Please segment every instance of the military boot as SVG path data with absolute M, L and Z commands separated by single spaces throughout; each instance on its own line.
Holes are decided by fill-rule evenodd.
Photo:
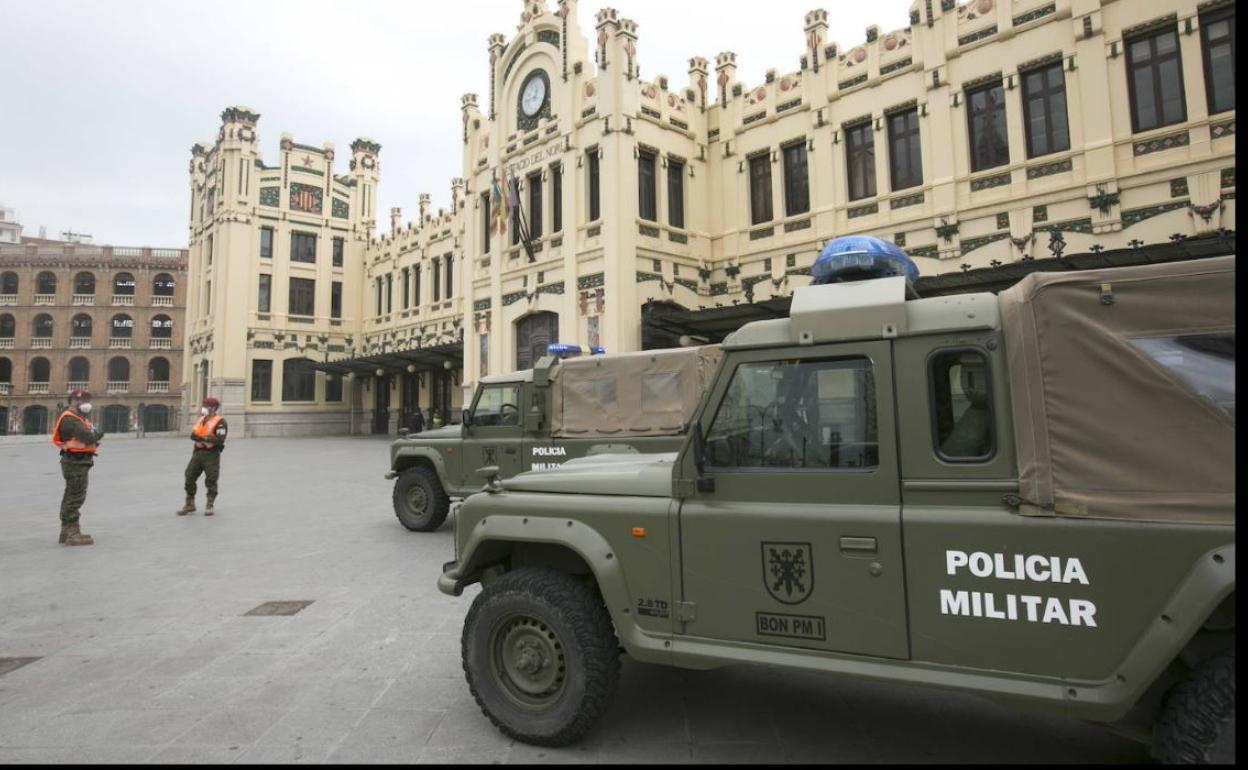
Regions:
M 215 498 L 208 498 L 204 515 L 207 516 L 211 516 L 215 514 L 214 507 Z
M 196 508 L 194 498 L 188 498 L 184 506 L 176 511 L 176 515 L 183 516 L 195 512 Z
M 63 543 L 68 546 L 93 545 L 94 541 L 90 535 L 82 533 L 78 524 L 77 523 L 66 526 Z
M 65 544 L 67 539 L 68 534 L 70 525 L 63 524 L 60 533 L 58 542 L 61 544 Z

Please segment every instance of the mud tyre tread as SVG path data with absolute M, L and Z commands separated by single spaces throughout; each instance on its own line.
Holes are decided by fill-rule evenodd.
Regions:
M 1165 764 L 1204 764 L 1234 762 L 1235 694 L 1235 656 L 1233 650 L 1208 659 L 1195 669 L 1168 693 L 1157 727 L 1156 757 Z M 1229 758 L 1224 756 L 1229 747 Z
M 444 523 L 449 511 L 450 501 L 435 472 L 426 467 L 420 466 L 404 470 L 396 480 L 392 495 L 393 508 L 397 519 L 408 530 L 418 532 L 429 532 L 437 530 Z M 407 490 L 413 484 L 421 484 L 424 488 L 426 499 L 432 502 L 424 514 L 410 511 L 406 498 Z
M 474 699 L 487 717 L 507 737 L 530 744 L 547 747 L 569 746 L 584 737 L 607 710 L 617 687 L 620 669 L 620 649 L 610 616 L 593 588 L 565 573 L 546 568 L 524 568 L 503 575 L 485 587 L 473 603 L 465 619 L 461 645 L 465 675 Z M 492 676 L 489 662 L 491 627 L 517 608 L 535 614 L 559 633 L 567 657 L 568 689 L 550 710 L 536 717 L 514 706 L 503 692 L 503 685 Z

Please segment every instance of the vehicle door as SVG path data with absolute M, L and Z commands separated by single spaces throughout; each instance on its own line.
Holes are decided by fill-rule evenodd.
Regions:
M 521 455 L 522 429 L 520 417 L 520 394 L 522 382 L 484 384 L 479 388 L 470 410 L 464 417 L 465 439 L 463 443 L 464 471 L 467 477 L 464 483 L 471 488 L 478 481 L 471 475 L 479 468 L 495 464 L 500 470 L 499 478 L 507 478 L 521 472 Z
M 683 586 L 685 633 L 696 637 L 904 658 L 909 655 L 905 608 L 892 368 L 888 341 L 731 352 L 698 420 L 702 433 L 703 483 L 681 483 L 680 527 Z M 694 439 L 682 458 L 679 472 L 685 480 L 698 476 L 693 456 Z

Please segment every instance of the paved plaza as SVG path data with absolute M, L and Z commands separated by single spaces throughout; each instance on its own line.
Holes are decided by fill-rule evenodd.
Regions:
M 46 440 L 0 439 L 0 658 L 39 658 L 8 673 L 0 662 L 0 762 L 766 762 L 1130 762 L 1147 760 L 1145 748 L 1093 725 L 1014 711 L 962 694 L 748 666 L 693 673 L 624 661 L 620 690 L 610 710 L 584 744 L 558 751 L 511 742 L 492 727 L 472 700 L 463 677 L 459 652 L 461 624 L 476 588 L 453 600 L 434 587 L 442 563 L 452 558 L 452 523 L 433 534 L 409 533 L 391 515 L 386 442 L 378 439 L 233 440 L 224 456 L 217 517 L 196 516 L 176 517 L 190 444 L 185 438 L 106 439 L 92 476 L 82 523 L 97 545 L 70 549 L 56 544 L 61 480 L 55 450 Z M 248 611 L 270 601 L 312 601 L 294 616 L 247 616 Z

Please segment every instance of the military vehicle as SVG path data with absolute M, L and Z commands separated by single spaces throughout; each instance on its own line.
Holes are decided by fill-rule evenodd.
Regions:
M 479 490 L 482 484 L 472 473 L 481 466 L 496 466 L 502 479 L 524 471 L 544 469 L 587 454 L 615 451 L 665 451 L 678 449 L 690 416 L 721 355 L 717 345 L 576 358 L 542 357 L 534 369 L 482 378 L 462 423 L 400 437 L 391 444 L 389 480 L 394 478 L 393 505 L 397 520 L 411 531 L 432 531 L 443 525 L 452 500 Z
M 437 583 L 449 595 L 483 584 L 465 619 L 461 648 L 468 685 L 485 714 L 508 736 L 537 745 L 564 745 L 583 737 L 604 711 L 616 686 L 621 651 L 640 661 L 696 669 L 746 662 L 967 691 L 1013 705 L 1102 722 L 1150 744 L 1163 761 L 1233 761 L 1235 640 L 1234 413 L 1234 259 L 1220 258 L 1081 272 L 1033 273 L 1005 292 L 907 299 L 904 276 L 798 288 L 789 317 L 748 323 L 724 340 L 722 362 L 677 453 L 592 456 L 500 481 L 483 468 L 486 489 L 464 501 L 456 520 L 455 553 Z

